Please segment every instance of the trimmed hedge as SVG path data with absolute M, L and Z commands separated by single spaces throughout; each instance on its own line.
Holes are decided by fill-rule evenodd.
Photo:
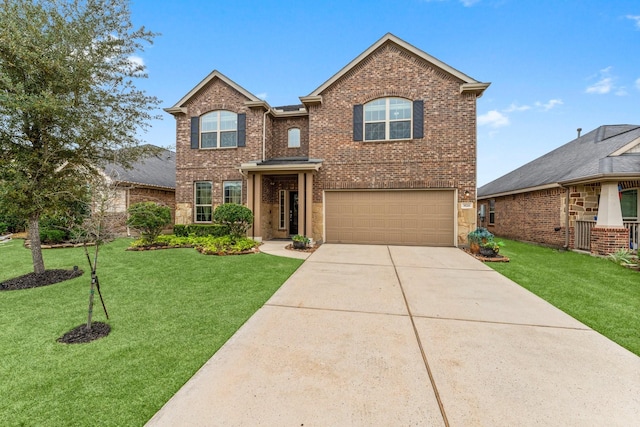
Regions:
M 222 237 L 230 234 L 228 226 L 219 224 L 191 224 L 187 225 L 174 225 L 173 232 L 177 237 L 187 237 L 191 235 L 198 237 L 205 237 L 209 236 L 216 237 Z
M 66 232 L 62 230 L 53 229 L 49 228 L 40 229 L 40 239 L 42 243 L 49 244 L 58 244 L 64 242 L 68 237 Z

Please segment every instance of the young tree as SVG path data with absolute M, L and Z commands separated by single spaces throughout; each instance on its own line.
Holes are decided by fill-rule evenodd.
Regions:
M 114 239 L 117 235 L 119 225 L 123 222 L 126 216 L 124 212 L 119 213 L 115 208 L 118 197 L 118 191 L 117 182 L 114 178 L 96 174 L 88 185 L 88 191 L 90 195 L 90 205 L 89 214 L 85 216 L 84 221 L 74 229 L 75 240 L 82 244 L 91 272 L 91 281 L 86 329 L 91 332 L 95 290 L 97 290 L 107 319 L 108 313 L 101 292 L 97 271 L 99 250 L 103 244 Z M 89 253 L 91 247 L 94 254 Z
M 136 135 L 140 129 L 145 129 L 159 100 L 136 88 L 133 79 L 146 77 L 144 64 L 133 55 L 143 50 L 143 42 L 151 43 L 155 35 L 143 28 L 133 29 L 127 0 L 0 0 L 0 185 L 4 203 L 11 205 L 11 211 L 19 214 L 28 220 L 34 269 L 36 273 L 44 272 L 38 225 L 40 217 L 59 208 L 61 200 L 76 196 L 106 160 L 113 161 L 117 150 L 124 148 L 116 161 L 126 166 L 146 152 Z

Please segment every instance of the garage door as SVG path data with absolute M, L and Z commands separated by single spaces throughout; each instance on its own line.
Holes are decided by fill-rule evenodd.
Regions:
M 390 190 L 388 191 L 326 191 L 325 196 L 325 218 L 326 242 L 331 243 L 346 243 L 445 246 L 454 246 L 454 227 L 455 213 L 454 190 Z

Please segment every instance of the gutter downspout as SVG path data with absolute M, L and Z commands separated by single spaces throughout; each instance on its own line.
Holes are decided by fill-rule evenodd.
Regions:
M 563 247 L 567 250 L 569 249 L 570 231 L 569 221 L 570 219 L 570 212 L 569 208 L 570 200 L 570 187 L 561 186 L 566 190 L 566 194 L 565 217 L 565 243 Z
M 262 146 L 262 161 L 264 162 L 266 158 L 266 118 L 267 114 L 271 111 L 268 108 L 263 115 L 263 125 Z

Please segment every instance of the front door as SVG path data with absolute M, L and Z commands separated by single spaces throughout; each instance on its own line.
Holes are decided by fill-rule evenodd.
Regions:
M 298 191 L 290 191 L 289 194 L 289 234 L 294 235 L 298 234 Z

